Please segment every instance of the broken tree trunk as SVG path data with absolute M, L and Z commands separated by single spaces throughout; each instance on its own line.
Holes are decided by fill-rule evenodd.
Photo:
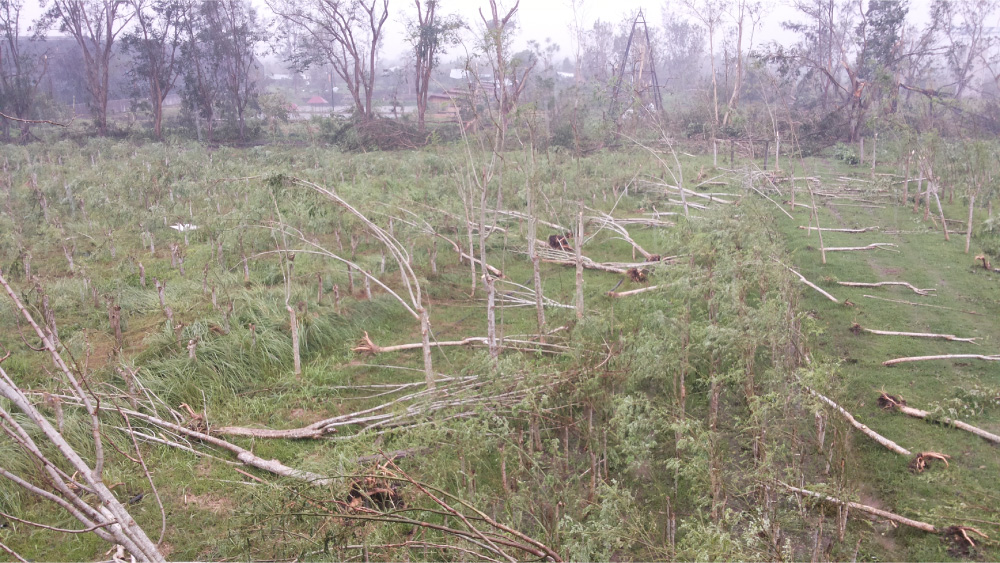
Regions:
M 382 353 L 394 352 L 417 349 L 423 347 L 424 343 L 413 343 L 385 346 L 376 345 L 370 338 L 366 331 L 358 345 L 351 349 L 355 352 L 376 355 Z M 566 347 L 559 345 L 518 339 L 504 338 L 502 344 L 498 343 L 498 348 L 518 348 L 508 344 L 537 346 L 536 350 L 558 352 Z M 489 337 L 469 337 L 461 340 L 451 341 L 436 341 L 428 343 L 427 347 L 444 347 L 478 345 L 489 346 Z
M 871 283 L 863 282 L 846 282 L 838 281 L 838 285 L 853 287 L 871 287 L 894 286 L 903 286 L 910 289 L 919 295 L 926 296 L 930 294 L 928 293 L 937 290 L 933 288 L 927 289 L 920 289 L 907 282 L 891 281 Z
M 819 231 L 850 233 L 862 233 L 881 230 L 879 226 L 868 227 L 855 229 L 839 228 L 820 228 Z M 810 231 L 817 230 L 817 227 L 809 226 L 799 226 L 798 228 Z
M 972 311 L 968 311 L 947 307 L 935 305 L 911 302 L 903 300 L 898 300 L 890 299 L 868 295 L 867 294 L 862 296 L 864 297 L 879 300 L 915 306 L 920 306 L 962 312 L 968 314 L 975 315 L 979 315 L 979 313 Z
M 307 482 L 315 486 L 324 486 L 335 483 L 336 479 L 327 478 L 321 475 L 288 467 L 276 459 L 267 460 L 257 456 L 250 451 L 222 439 L 189 428 L 185 426 L 172 423 L 147 414 L 133 411 L 126 411 L 129 416 L 144 420 L 149 423 L 224 449 L 236 455 L 237 459 L 244 464 L 282 477 L 286 477 Z
M 487 295 L 487 338 L 489 353 L 496 368 L 499 355 L 499 348 L 497 339 L 495 306 L 496 294 L 495 279 L 487 273 L 483 277 L 485 282 Z
M 930 412 L 905 405 L 906 402 L 883 392 L 878 400 L 879 404 L 883 409 L 890 410 L 897 410 L 909 416 L 952 426 L 971 433 L 994 443 L 1000 444 L 1000 436 L 963 422 L 945 417 L 936 418 L 931 416 Z
M 968 212 L 967 228 L 966 237 L 965 253 L 968 254 L 970 250 L 972 232 L 973 228 L 973 217 L 976 195 L 974 192 L 970 197 Z
M 829 247 L 825 249 L 826 252 L 845 251 L 859 251 L 874 250 L 886 247 L 895 247 L 898 245 L 891 243 L 873 243 L 866 246 L 858 247 Z
M 660 286 L 650 286 L 642 288 L 621 292 L 609 291 L 606 295 L 613 298 L 620 298 L 639 294 L 651 291 L 657 290 Z
M 950 242 L 950 239 L 946 221 L 943 210 L 938 193 L 937 182 L 935 181 L 933 194 L 937 205 L 942 222 L 942 227 L 944 232 L 945 240 Z
M 815 498 L 831 503 L 836 504 L 877 516 L 901 524 L 935 534 L 940 531 L 932 524 L 910 519 L 887 511 L 850 501 L 841 500 L 824 494 L 795 487 L 782 483 L 789 490 L 800 495 Z
M 811 212 L 817 231 L 821 253 L 822 263 L 827 264 L 826 255 L 826 249 L 824 245 L 822 232 L 823 232 L 819 222 L 814 193 L 808 181 L 806 185 L 810 195 Z
M 902 336 L 924 338 L 950 340 L 948 341 L 967 342 L 973 343 L 979 338 L 961 338 L 954 335 L 929 333 L 904 332 L 876 330 L 862 327 L 855 323 L 851 328 L 851 332 L 859 332 L 863 331 L 869 333 L 881 335 L 885 335 Z
M 293 372 L 296 376 L 301 374 L 301 362 L 299 336 L 297 317 L 295 308 L 288 304 L 286 304 L 286 310 L 289 314 L 290 326 L 292 342 L 293 358 Z
M 947 359 L 978 359 L 986 361 L 1000 361 L 1000 355 L 959 354 L 948 354 L 946 355 L 934 355 L 896 358 L 883 362 L 883 366 L 890 366 L 902 363 Z
M 584 268 L 582 254 L 582 248 L 584 241 L 584 234 L 583 229 L 584 225 L 583 216 L 583 206 L 581 202 L 578 214 L 577 237 L 575 246 L 576 260 L 576 315 L 577 319 L 582 319 L 584 315 L 583 274 Z
M 533 284 L 535 296 L 536 315 L 537 319 L 539 340 L 544 341 L 545 316 L 543 302 L 543 290 L 541 281 L 540 266 L 540 261 L 536 247 L 537 227 L 538 220 L 535 214 L 535 203 L 533 195 L 533 187 L 530 182 L 526 179 L 526 190 L 528 219 L 529 223 L 528 243 L 529 257 L 532 263 L 533 277 Z
M 879 434 L 862 423 L 858 421 L 847 411 L 830 399 L 806 386 L 805 388 L 808 392 L 837 411 L 855 428 L 893 452 L 908 457 L 914 454 L 910 451 L 897 444 L 891 440 Z
M 785 266 L 789 271 L 795 275 L 805 284 L 819 292 L 826 297 L 837 304 L 841 302 L 836 298 L 827 292 L 808 280 L 797 271 L 787 266 Z
M 436 385 L 432 363 L 432 358 L 430 340 L 430 326 L 429 315 L 425 307 L 421 307 L 417 309 L 420 316 L 421 342 L 422 354 L 424 362 L 425 374 L 425 381 L 427 389 L 434 389 Z

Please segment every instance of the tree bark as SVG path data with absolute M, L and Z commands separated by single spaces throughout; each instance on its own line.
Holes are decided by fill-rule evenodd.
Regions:
M 912 452 L 900 446 L 891 440 L 879 434 L 857 420 L 847 411 L 830 399 L 818 393 L 810 388 L 805 387 L 808 392 L 841 414 L 852 426 L 888 449 L 893 452 L 908 457 L 912 455 Z
M 584 235 L 583 206 L 581 202 L 578 214 L 577 233 L 575 242 L 576 262 L 576 316 L 578 320 L 584 317 L 583 269 L 582 248 L 584 241 Z

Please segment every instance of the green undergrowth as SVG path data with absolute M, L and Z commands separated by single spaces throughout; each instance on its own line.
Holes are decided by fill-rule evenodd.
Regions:
M 996 433 L 1000 428 L 1000 365 L 973 359 L 940 360 L 885 366 L 881 363 L 892 358 L 949 354 L 995 354 L 1000 341 L 1000 301 L 996 298 L 999 275 L 984 270 L 974 258 L 981 249 L 974 238 L 970 254 L 965 253 L 964 225 L 950 224 L 950 242 L 945 241 L 939 219 L 924 221 L 922 213 L 900 205 L 902 182 L 880 191 L 874 206 L 846 200 L 819 197 L 819 224 L 826 228 L 860 228 L 877 226 L 880 230 L 857 234 L 823 232 L 824 247 L 854 247 L 882 241 L 898 245 L 877 251 L 829 252 L 823 265 L 818 235 L 797 228 L 810 224 L 807 210 L 795 210 L 795 220 L 779 217 L 791 255 L 801 273 L 843 301 L 834 304 L 813 290 L 805 289 L 804 302 L 816 322 L 815 359 L 839 366 L 831 391 L 835 399 L 865 425 L 914 452 L 933 451 L 952 456 L 947 469 L 938 463 L 919 475 L 908 470 L 908 459 L 893 453 L 856 432 L 835 438 L 850 441 L 850 455 L 841 461 L 863 502 L 940 526 L 969 525 L 991 535 L 997 528 L 994 476 L 1000 467 L 996 446 L 966 432 L 879 409 L 877 400 L 881 392 L 904 399 L 911 406 L 931 412 L 933 417 L 950 417 Z M 969 553 L 927 533 L 890 529 L 876 523 L 871 540 L 862 544 L 865 552 L 881 559 L 940 560 L 965 557 L 995 559 L 997 546 L 992 540 L 979 542 Z M 868 329 L 945 334 L 980 339 L 973 343 L 869 334 L 850 330 L 855 324 Z M 853 174 L 821 161 L 810 165 L 823 173 L 823 187 L 828 191 L 844 184 L 836 178 L 845 173 L 859 178 L 859 184 L 872 181 L 868 174 Z M 838 285 L 837 281 L 852 282 L 907 281 L 918 288 L 936 290 L 929 296 L 920 296 L 904 287 L 855 288 Z M 947 218 L 965 218 L 968 210 L 959 201 L 943 207 Z M 977 210 L 975 220 L 981 223 L 986 213 Z
M 827 265 L 818 264 L 818 239 L 796 228 L 807 221 L 804 210 L 791 222 L 763 198 L 745 194 L 740 175 L 712 169 L 710 157 L 683 158 L 685 184 L 696 191 L 729 194 L 732 204 L 685 210 L 657 184 L 673 181 L 661 162 L 639 149 L 601 152 L 576 160 L 564 152 L 508 153 L 501 198 L 504 209 L 525 212 L 526 185 L 535 190 L 540 219 L 571 231 L 580 205 L 633 220 L 668 210 L 669 228 L 629 226 L 628 233 L 642 248 L 673 259 L 650 268 L 646 284 L 587 269 L 583 319 L 570 307 L 547 307 L 548 342 L 563 346 L 559 354 L 505 351 L 495 363 L 481 347 L 440 347 L 431 355 L 440 376 L 476 378 L 473 389 L 445 379 L 435 400 L 457 402 L 433 411 L 425 399 L 404 400 L 376 412 L 412 415 L 399 426 L 367 430 L 350 424 L 319 440 L 229 439 L 257 456 L 338 479 L 319 488 L 236 465 L 231 453 L 186 439 L 187 451 L 146 439 L 140 447 L 168 516 L 162 548 L 171 560 L 469 559 L 469 553 L 432 547 L 444 543 L 476 548 L 432 529 L 361 519 L 345 507 L 357 475 L 387 475 L 378 451 L 406 450 L 398 466 L 418 481 L 448 492 L 575 560 L 646 559 L 802 560 L 812 558 L 819 529 L 827 559 L 945 559 L 954 556 L 939 538 L 859 518 L 838 531 L 833 509 L 798 501 L 780 483 L 799 484 L 938 523 L 961 522 L 960 515 L 992 522 L 988 476 L 998 468 L 991 447 L 951 429 L 880 411 L 874 403 L 881 389 L 919 406 L 990 428 L 997 412 L 994 364 L 911 364 L 884 369 L 879 362 L 897 356 L 986 349 L 996 341 L 994 278 L 904 209 L 820 211 L 822 226 L 875 224 L 907 234 L 825 235 L 826 246 L 864 239 L 895 242 L 900 252 L 830 254 Z M 6 170 L 0 182 L 0 267 L 38 319 L 47 295 L 64 352 L 93 389 L 125 407 L 132 400 L 166 418 L 170 408 L 191 424 L 183 403 L 213 426 L 286 430 L 375 407 L 422 389 L 423 365 L 419 350 L 370 356 L 354 352 L 364 334 L 379 346 L 420 342 L 419 324 L 389 292 L 376 286 L 368 300 L 360 275 L 332 259 L 307 252 L 315 244 L 350 259 L 403 296 L 400 268 L 354 218 L 322 197 L 289 181 L 294 176 L 331 188 L 397 238 L 412 258 L 437 342 L 486 336 L 486 292 L 444 238 L 428 237 L 423 220 L 446 238 L 468 245 L 460 188 L 470 184 L 465 148 L 444 146 L 420 152 L 342 154 L 321 147 L 204 150 L 196 145 L 131 145 L 98 140 L 35 147 L 3 147 Z M 9 300 L 0 302 L 6 372 L 27 390 L 62 391 Z M 0 533 L 3 543 L 35 560 L 100 560 L 109 547 L 90 534 L 63 535 L 10 522 Z M 912 475 L 905 460 L 869 443 L 809 397 L 802 384 L 825 391 L 870 426 L 915 450 L 952 454 L 951 466 Z M 531 287 L 526 221 L 488 214 L 487 261 L 514 283 Z M 105 477 L 149 535 L 159 538 L 160 512 L 144 474 L 125 456 L 114 454 Z M 0 484 L 0 509 L 16 516 L 73 529 L 72 519 L 3 480 Z M 633 248 L 617 234 L 589 226 L 583 252 L 594 261 L 632 262 Z M 942 332 L 981 337 L 980 347 L 849 333 L 854 322 L 870 328 Z M 575 272 L 572 266 L 542 263 L 544 296 L 566 306 L 574 304 Z M 538 330 L 533 305 L 501 308 L 496 314 L 503 337 L 528 341 Z M 457 525 L 412 484 L 403 482 L 396 491 L 410 513 L 436 525 Z M 833 281 L 878 281 L 890 277 L 938 289 L 939 297 L 919 298 L 897 289 L 849 289 Z M 88 426 L 72 405 L 64 405 L 65 434 L 89 456 Z M 120 451 L 135 454 L 122 417 L 106 413 L 104 432 Z M 799 284 L 784 263 L 856 306 L 832 305 Z M 288 306 L 296 309 L 303 361 L 302 374 L 293 373 Z M 976 315 L 868 300 L 864 292 L 980 312 Z M 31 473 L 31 463 L 13 445 L 1 444 L 2 466 Z M 120 306 L 124 341 L 118 352 L 108 306 Z M 829 429 L 822 447 L 816 435 L 816 413 L 825 413 Z M 651 285 L 658 289 L 618 300 L 605 295 Z M 132 419 L 147 437 L 176 438 Z M 181 234 L 171 224 L 197 224 L 198 229 Z M 540 225 L 539 239 L 563 230 Z M 820 169 L 825 182 L 844 172 Z M 500 280 L 500 294 L 518 289 Z M 296 253 L 290 282 L 288 252 Z M 945 212 L 960 217 L 957 202 Z

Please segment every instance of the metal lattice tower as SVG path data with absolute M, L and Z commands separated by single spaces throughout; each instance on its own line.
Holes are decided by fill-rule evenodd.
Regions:
M 623 87 L 630 90 L 630 100 L 627 105 L 631 105 L 632 101 L 640 101 L 644 105 L 651 104 L 658 113 L 662 108 L 662 99 L 658 80 L 655 69 L 654 55 L 644 14 L 640 9 L 634 21 L 629 38 L 618 69 L 609 112 L 617 123 L 625 110 L 619 99 L 622 94 Z

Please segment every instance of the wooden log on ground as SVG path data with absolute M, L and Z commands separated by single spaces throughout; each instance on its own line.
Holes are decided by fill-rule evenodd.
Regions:
M 961 421 L 956 420 L 945 417 L 935 418 L 927 411 L 908 406 L 905 401 L 893 396 L 887 394 L 883 392 L 878 400 L 879 406 L 886 410 L 897 410 L 911 417 L 928 420 L 957 428 L 971 433 L 993 443 L 1000 444 L 1000 436 Z
M 784 483 L 780 483 L 789 490 L 799 495 L 815 498 L 827 502 L 843 506 L 883 518 L 888 520 L 924 531 L 935 534 L 939 533 L 938 528 L 931 524 L 904 517 L 897 514 L 873 507 L 850 501 L 835 498 L 821 493 L 799 488 Z
M 859 251 L 876 250 L 891 247 L 897 247 L 897 245 L 892 243 L 873 243 L 866 246 L 856 247 L 828 247 L 824 250 L 828 252 L 843 251 Z
M 977 359 L 987 361 L 1000 361 L 1000 355 L 959 354 L 948 354 L 944 355 L 934 355 L 896 358 L 882 362 L 884 366 L 890 366 L 902 363 L 937 360 L 948 359 Z
M 659 286 L 650 286 L 642 288 L 621 292 L 609 291 L 606 295 L 613 298 L 620 298 L 639 294 L 655 290 L 659 288 Z
M 423 348 L 423 343 L 413 343 L 385 346 L 376 345 L 365 331 L 360 343 L 351 350 L 360 353 L 375 355 L 382 353 L 395 352 Z M 548 343 L 506 338 L 502 347 L 516 349 L 528 346 L 540 351 L 558 351 L 565 350 L 565 346 Z M 437 341 L 429 343 L 431 347 L 446 347 L 480 345 L 488 345 L 488 337 L 469 337 L 461 340 L 451 341 Z
M 863 295 L 863 297 L 895 303 L 905 304 L 915 306 L 919 306 L 935 308 L 960 312 L 973 315 L 979 315 L 981 314 L 973 311 L 968 311 L 947 307 L 935 305 L 911 302 L 903 300 L 897 300 L 884 298 L 868 295 Z
M 880 335 L 902 336 L 922 338 L 941 339 L 950 341 L 974 343 L 979 338 L 961 338 L 954 335 L 930 333 L 924 333 L 878 330 L 865 328 L 856 323 L 850 329 L 854 333 L 865 332 Z
M 855 233 L 862 233 L 881 230 L 879 226 L 871 226 L 873 227 L 868 227 L 856 229 L 838 228 L 821 228 L 818 230 L 832 232 Z M 810 231 L 810 232 L 817 229 L 817 227 L 809 226 L 800 226 L 798 228 Z
M 895 453 L 909 457 L 913 453 L 897 444 L 893 441 L 879 434 L 862 423 L 858 421 L 847 411 L 830 399 L 806 386 L 805 388 L 808 392 L 838 412 L 855 428 L 871 438 L 891 451 Z
M 838 299 L 805 278 L 805 277 L 795 270 L 785 265 L 788 270 L 795 275 L 805 284 L 819 292 L 826 297 L 832 301 L 836 303 L 841 303 Z
M 930 294 L 929 293 L 937 290 L 933 288 L 925 289 L 918 288 L 907 282 L 893 281 L 877 282 L 873 283 L 861 282 L 849 282 L 837 281 L 839 285 L 851 287 L 872 287 L 895 286 L 902 286 L 910 289 L 919 295 L 926 296 Z

